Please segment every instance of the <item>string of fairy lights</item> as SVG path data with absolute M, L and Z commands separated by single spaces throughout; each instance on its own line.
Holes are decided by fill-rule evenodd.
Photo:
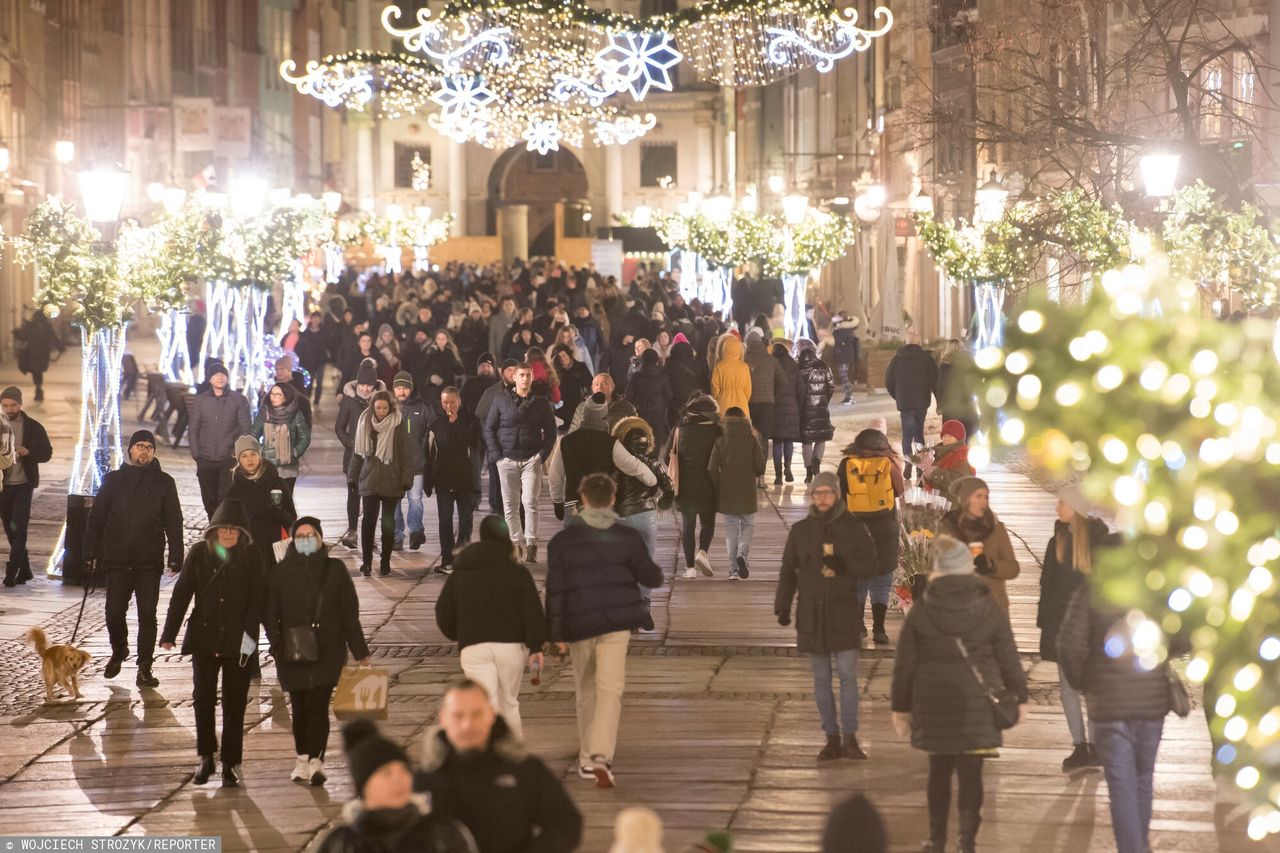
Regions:
M 733 87 L 766 85 L 808 67 L 829 72 L 837 60 L 867 49 L 892 28 L 893 16 L 885 6 L 874 9 L 874 28 L 863 28 L 855 10 L 837 11 L 828 0 L 708 0 L 674 14 L 640 17 L 592 8 L 580 0 L 475 0 L 447 5 L 437 16 L 424 7 L 409 19 L 395 4 L 383 8 L 382 27 L 402 44 L 404 53 L 353 51 L 306 63 L 300 73 L 292 59 L 281 64 L 280 74 L 300 92 L 330 105 L 392 118 L 424 114 L 433 128 L 455 140 L 502 150 L 518 144 L 543 154 L 565 145 L 623 145 L 656 128 L 655 116 L 631 110 L 655 91 L 674 91 L 677 67 L 687 61 L 701 79 Z

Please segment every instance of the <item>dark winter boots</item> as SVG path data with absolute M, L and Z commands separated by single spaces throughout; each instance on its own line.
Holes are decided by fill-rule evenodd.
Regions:
M 193 784 L 202 785 L 207 783 L 214 771 L 215 765 L 213 755 L 200 756 L 200 761 L 193 776 Z
M 825 747 L 818 753 L 817 760 L 820 762 L 836 760 L 842 757 L 843 753 L 841 739 L 839 735 L 828 735 Z
M 874 603 L 872 604 L 873 624 L 873 640 L 876 645 L 886 645 L 890 642 L 885 629 L 885 619 L 887 612 L 887 605 Z
M 845 759 L 862 760 L 867 759 L 867 755 L 859 746 L 856 734 L 846 734 L 842 736 L 842 754 Z
M 948 815 L 944 813 L 940 818 L 930 817 L 930 838 L 922 844 L 921 849 L 922 853 L 946 853 L 946 842 Z
M 790 459 L 787 459 L 784 464 L 784 477 L 786 482 L 789 483 L 795 481 L 791 471 L 791 464 Z
M 774 486 L 781 485 L 783 482 L 781 467 L 778 462 L 775 461 L 773 466 L 774 468 Z
M 976 853 L 976 837 L 982 820 L 980 810 L 959 810 L 959 842 L 958 853 Z

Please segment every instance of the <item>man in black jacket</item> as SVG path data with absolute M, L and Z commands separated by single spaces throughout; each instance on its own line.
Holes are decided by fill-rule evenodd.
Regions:
M 482 685 L 464 679 L 452 685 L 444 697 L 439 716 L 439 726 L 429 729 L 424 739 L 414 786 L 416 790 L 429 794 L 433 810 L 455 818 L 469 829 L 481 853 L 568 853 L 578 848 L 582 832 L 582 817 L 562 784 L 539 758 L 529 755 L 501 718 L 497 717 Z
M 503 511 L 521 562 L 536 562 L 538 522 L 538 500 L 541 491 L 543 466 L 554 447 L 557 434 L 553 409 L 549 398 L 532 394 L 533 374 L 529 364 L 519 364 L 513 371 L 514 387 L 510 392 L 497 397 L 484 422 L 484 440 L 490 460 L 496 460 L 501 483 Z M 521 507 L 528 525 L 522 526 Z
M 307 328 L 302 331 L 295 346 L 295 352 L 302 368 L 310 374 L 313 405 L 318 408 L 321 403 L 323 388 L 324 373 L 327 362 L 330 358 L 326 332 L 323 328 L 323 317 L 319 311 L 313 311 L 309 317 Z
M 480 426 L 474 415 L 462 409 L 460 396 L 456 387 L 448 386 L 441 393 L 442 414 L 434 419 L 429 427 L 424 480 L 426 495 L 435 492 L 437 501 L 441 563 L 437 570 L 441 574 L 450 574 L 455 547 L 463 545 L 471 538 L 473 514 L 480 497 L 479 469 L 475 461 L 482 453 Z M 453 521 L 455 506 L 458 518 L 457 536 L 455 540 Z
M 436 409 L 416 393 L 413 376 L 409 372 L 402 370 L 394 376 L 392 391 L 398 403 L 404 421 L 403 428 L 407 431 L 408 464 L 413 477 L 412 484 L 406 493 L 409 506 L 408 515 L 409 547 L 413 550 L 419 549 L 426 540 L 423 524 L 423 503 L 428 430 L 437 415 Z M 402 500 L 396 500 L 394 550 L 403 550 L 406 522 Z
M 938 368 L 931 354 L 921 348 L 919 333 L 909 329 L 904 335 L 906 344 L 895 354 L 886 371 L 885 378 L 885 388 L 896 403 L 900 413 L 902 428 L 902 445 L 904 460 L 909 458 L 914 452 L 913 444 L 924 445 L 924 421 L 937 387 L 938 377 Z M 912 473 L 912 466 L 907 462 L 904 467 L 904 475 L 909 479 Z
M 9 386 L 0 393 L 0 408 L 12 434 L 15 462 L 3 474 L 3 489 L 0 493 L 0 519 L 3 523 L 10 547 L 3 584 L 8 588 L 33 579 L 27 547 L 28 532 L 33 494 L 39 483 L 39 465 L 51 460 L 52 448 L 45 428 L 22 411 L 23 398 L 21 390 L 15 386 Z
M 106 575 L 106 614 L 112 654 L 103 674 L 114 679 L 129 654 L 126 618 L 130 598 L 136 598 L 139 626 L 137 683 L 138 687 L 156 687 L 159 683 L 151 671 L 157 632 L 156 608 L 167 540 L 169 569 L 177 573 L 183 561 L 182 513 L 173 477 L 163 472 L 154 456 L 155 440 L 151 431 L 139 430 L 131 436 L 128 450 L 129 462 L 106 475 L 96 496 L 86 526 L 84 549 L 90 560 L 90 573 L 100 570 Z
M 631 632 L 645 624 L 649 614 L 638 585 L 654 588 L 662 586 L 663 574 L 647 550 L 643 535 L 637 530 L 617 523 L 618 515 L 612 510 L 616 488 L 612 477 L 597 473 L 583 478 L 579 492 L 583 507 L 575 522 L 553 537 L 549 543 L 546 603 L 549 637 L 560 653 L 570 652 L 576 693 L 579 740 L 578 774 L 583 778 L 596 780 L 598 788 L 614 787 L 612 767 L 625 680 L 625 663 Z

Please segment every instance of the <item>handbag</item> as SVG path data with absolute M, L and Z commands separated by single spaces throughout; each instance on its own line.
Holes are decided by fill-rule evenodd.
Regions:
M 959 637 L 953 637 L 956 645 L 962 657 L 969 666 L 980 688 L 991 704 L 997 729 L 1006 730 L 1011 728 L 1018 722 L 1019 714 L 1019 704 L 1017 696 L 1011 691 L 1003 688 L 995 690 L 988 686 L 980 671 L 969 656 L 964 643 Z
M 1186 685 L 1175 671 L 1170 667 L 1166 665 L 1166 670 L 1168 685 L 1168 698 L 1170 710 L 1182 719 L 1189 716 L 1192 707 L 1189 692 Z
M 390 675 L 386 669 L 369 666 L 349 666 L 344 666 L 334 691 L 332 706 L 336 718 L 343 721 L 357 719 L 385 720 L 387 716 L 387 704 Z
M 315 663 L 319 661 L 319 639 L 318 632 L 323 602 L 323 592 L 328 571 L 326 562 L 326 568 L 322 573 L 313 620 L 308 625 L 286 627 L 283 637 L 283 663 Z

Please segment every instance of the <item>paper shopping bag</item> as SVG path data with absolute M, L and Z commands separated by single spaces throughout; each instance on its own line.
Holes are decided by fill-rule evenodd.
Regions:
M 332 703 L 334 714 L 340 720 L 364 719 L 383 720 L 387 717 L 389 674 L 386 669 L 364 666 L 345 666 L 334 691 Z

